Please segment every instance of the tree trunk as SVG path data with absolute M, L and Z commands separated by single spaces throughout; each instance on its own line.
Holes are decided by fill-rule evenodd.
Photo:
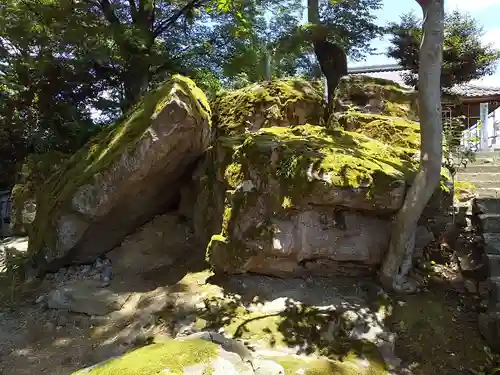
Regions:
M 423 31 L 423 39 L 420 48 L 419 83 L 419 112 L 421 135 L 421 155 L 419 171 L 411 187 L 407 193 L 403 206 L 394 218 L 391 239 L 388 252 L 382 265 L 380 279 L 385 288 L 400 291 L 411 291 L 415 289 L 406 279 L 412 265 L 412 258 L 415 242 L 415 234 L 418 220 L 440 181 L 440 176 L 442 157 L 441 89 L 440 83 L 442 60 L 442 53 L 444 34 L 444 0 L 417 0 L 422 8 L 424 18 Z
M 319 0 L 307 0 L 307 22 L 313 26 L 311 38 L 310 42 L 314 45 L 317 38 L 318 28 L 320 24 L 319 13 Z M 322 76 L 322 71 L 319 62 L 316 62 L 317 66 L 313 70 L 313 77 L 320 79 Z M 326 86 L 326 81 L 325 84 Z
M 145 59 L 140 56 L 131 56 L 129 64 L 127 64 L 127 69 L 124 75 L 124 99 L 122 105 L 122 111 L 125 112 L 127 111 L 138 102 L 148 89 L 150 77 L 150 63 Z
M 320 22 L 319 17 L 319 0 L 308 0 L 307 5 L 308 3 L 308 9 L 307 7 L 308 13 L 308 23 L 315 25 L 319 25 Z

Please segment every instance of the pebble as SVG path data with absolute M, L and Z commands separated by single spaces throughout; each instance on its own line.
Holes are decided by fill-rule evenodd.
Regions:
M 47 296 L 45 295 L 40 295 L 36 300 L 36 304 L 39 304 L 45 301 L 46 301 Z
M 45 276 L 45 280 L 52 281 L 62 284 L 72 280 L 101 280 L 107 283 L 111 282 L 112 276 L 111 260 L 105 258 L 99 258 L 91 264 L 72 266 L 59 269 L 56 273 L 47 273 Z

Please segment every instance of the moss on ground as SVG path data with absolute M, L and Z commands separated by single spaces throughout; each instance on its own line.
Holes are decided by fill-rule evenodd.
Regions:
M 324 336 L 332 321 L 339 322 L 339 326 L 344 326 L 345 321 L 341 319 L 339 313 L 301 304 L 289 304 L 281 311 L 274 313 L 268 313 L 248 310 L 240 301 L 227 297 L 213 298 L 206 302 L 207 308 L 198 312 L 196 324 L 197 328 L 203 330 L 223 330 L 226 335 L 252 343 L 260 347 L 266 347 L 270 349 L 291 348 L 298 350 L 301 356 L 292 355 L 284 357 L 269 358 L 278 362 L 284 366 L 287 374 L 295 374 L 298 369 L 304 369 L 306 374 L 331 374 L 348 375 L 355 374 L 378 375 L 386 374 L 385 364 L 378 350 L 374 344 L 363 340 L 353 340 L 341 329 L 331 337 Z M 319 358 L 316 360 L 308 360 L 312 358 Z
M 213 343 L 201 340 L 170 340 L 163 343 L 149 345 L 135 350 L 101 365 L 88 372 L 89 375 L 145 375 L 158 374 L 168 369 L 170 374 L 180 375 L 184 373 L 183 369 L 188 366 L 196 364 L 208 364 L 218 353 L 218 345 Z
M 322 116 L 324 96 L 321 81 L 308 81 L 300 79 L 288 79 L 256 83 L 239 90 L 222 92 L 217 97 L 213 104 L 214 124 L 222 135 L 232 135 L 244 133 L 247 127 L 253 125 L 255 116 L 263 116 L 263 123 L 262 127 L 300 125 L 307 123 L 318 123 Z M 299 109 L 306 118 L 297 118 L 299 106 L 308 106 Z
M 469 310 L 472 302 L 438 282 L 429 286 L 429 292 L 401 297 L 402 301 L 394 305 L 393 313 L 389 320 L 391 330 L 397 334 L 396 347 L 396 355 L 406 362 L 412 365 L 412 373 L 416 375 L 424 375 L 435 374 L 446 375 L 465 374 L 480 367 L 486 360 L 486 354 L 483 349 L 485 345 L 477 329 L 476 312 Z
M 78 188 L 86 183 L 95 175 L 106 168 L 111 163 L 116 160 L 117 155 L 134 150 L 138 142 L 151 124 L 151 120 L 158 114 L 170 103 L 176 100 L 185 103 L 192 116 L 201 121 L 205 119 L 210 125 L 211 112 L 206 98 L 203 92 L 188 78 L 177 75 L 170 80 L 145 95 L 144 99 L 125 116 L 114 125 L 102 131 L 67 161 L 59 173 L 53 175 L 46 183 L 40 195 L 37 210 L 37 216 L 33 225 L 33 231 L 30 241 L 30 254 L 36 254 L 45 247 L 53 249 L 55 242 L 54 226 L 62 207 L 69 204 L 72 196 Z

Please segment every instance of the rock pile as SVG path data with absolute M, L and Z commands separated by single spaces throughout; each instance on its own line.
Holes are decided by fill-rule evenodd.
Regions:
M 325 125 L 322 114 L 323 94 L 319 83 L 294 79 L 255 84 L 239 90 L 220 94 L 212 104 L 213 116 L 203 93 L 187 78 L 177 77 L 147 95 L 134 111 L 66 161 L 60 171 L 53 175 L 38 194 L 36 219 L 30 232 L 30 251 L 42 271 L 55 271 L 62 266 L 94 262 L 97 257 L 109 252 L 118 267 L 136 269 L 135 273 L 151 272 L 199 249 L 207 248 L 207 259 L 217 271 L 228 273 L 258 272 L 273 275 L 366 275 L 376 270 L 388 246 L 392 216 L 399 210 L 417 169 L 420 134 L 416 116 L 415 93 L 386 80 L 355 76 L 342 79 L 336 94 L 337 111 Z M 449 205 L 450 184 L 444 175 L 442 184 L 426 209 L 422 223 Z M 26 207 L 19 194 L 15 208 Z M 418 238 L 417 243 L 429 241 L 423 229 L 424 238 Z M 210 132 L 215 136 L 209 151 Z M 134 233 L 135 239 L 125 239 Z

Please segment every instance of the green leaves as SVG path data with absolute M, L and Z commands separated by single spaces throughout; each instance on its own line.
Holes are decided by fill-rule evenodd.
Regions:
M 4 0 L 0 9 L 0 123 L 0 157 L 3 149 L 17 161 L 27 152 L 53 150 L 71 152 L 81 146 L 97 126 L 108 123 L 119 116 L 137 101 L 144 92 L 175 73 L 190 75 L 210 96 L 224 87 L 241 85 L 266 78 L 266 56 L 271 58 L 272 77 L 298 75 L 312 76 L 314 67 L 310 33 L 316 30 L 326 33 L 330 39 L 340 41 L 355 58 L 368 51 L 369 41 L 380 32 L 373 22 L 372 11 L 378 9 L 382 0 L 335 0 L 322 2 L 319 10 L 321 26 L 310 27 L 302 22 L 305 9 L 301 0 L 33 0 Z M 8 142 L 16 146 L 17 153 L 6 146 Z
M 443 48 L 443 69 L 441 79 L 443 87 L 448 87 L 473 80 L 494 73 L 496 63 L 500 57 L 500 53 L 490 44 L 484 43 L 482 39 L 484 34 L 481 25 L 469 15 L 454 11 L 445 17 L 445 38 Z M 388 49 L 387 56 L 396 59 L 402 65 L 414 73 L 414 75 L 408 75 L 405 80 L 408 85 L 416 86 L 417 80 L 415 75 L 418 71 L 419 59 L 419 48 L 422 37 L 422 22 L 413 12 L 402 16 L 400 22 L 391 24 L 388 30 L 391 35 L 391 45 Z

